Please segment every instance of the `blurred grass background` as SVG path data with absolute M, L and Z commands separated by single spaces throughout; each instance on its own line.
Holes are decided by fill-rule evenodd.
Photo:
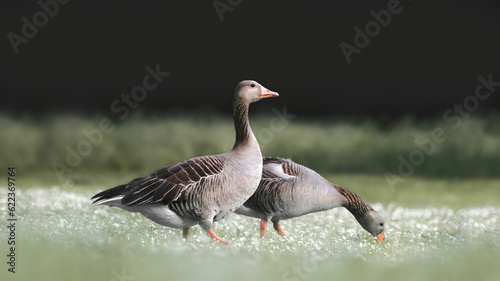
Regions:
M 92 151 L 81 156 L 81 163 L 71 168 L 67 162 L 68 148 L 78 150 L 78 145 L 87 140 L 82 130 L 94 132 L 106 114 L 61 113 L 39 116 L 8 113 L 0 114 L 0 167 L 16 166 L 18 190 L 18 273 L 13 280 L 120 280 L 121 275 L 131 277 L 125 280 L 165 279 L 208 280 L 328 280 L 335 276 L 341 279 L 459 281 L 479 277 L 483 280 L 497 280 L 499 268 L 495 266 L 500 258 L 498 209 L 500 202 L 500 112 L 476 112 L 472 117 L 463 119 L 456 129 L 440 117 L 420 119 L 409 116 L 396 119 L 298 117 L 284 120 L 273 114 L 251 114 L 252 128 L 260 143 L 264 155 L 286 157 L 314 169 L 330 180 L 356 192 L 377 209 L 386 220 L 386 245 L 379 243 L 363 230 L 345 209 L 335 209 L 282 222 L 290 237 L 284 239 L 269 229 L 265 239 L 258 238 L 258 220 L 234 215 L 216 225 L 217 233 L 233 243 L 227 247 L 210 240 L 198 227 L 193 227 L 192 243 L 183 243 L 179 230 L 159 226 L 139 215 L 112 208 L 90 206 L 90 197 L 97 192 L 153 171 L 168 164 L 195 156 L 222 153 L 231 149 L 234 141 L 234 131 L 231 115 L 211 112 L 179 112 L 160 115 L 137 111 L 124 121 L 113 120 L 114 132 L 103 134 L 99 144 L 91 146 Z M 388 171 L 397 175 L 400 155 L 407 160 L 410 153 L 418 148 L 414 141 L 431 138 L 434 128 L 442 128 L 448 137 L 442 144 L 436 144 L 435 152 L 414 168 L 415 172 L 393 188 L 388 185 L 383 173 Z M 70 170 L 60 182 L 52 167 L 54 161 L 67 166 Z M 0 274 L 0 279 L 13 278 L 5 269 Z M 6 211 L 6 201 L 2 200 L 0 209 Z M 2 187 L 0 194 L 3 198 L 7 191 Z M 1 232 L 3 242 L 8 232 Z
M 290 158 L 321 173 L 343 173 L 382 174 L 387 171 L 397 175 L 400 155 L 407 160 L 410 153 L 418 148 L 414 141 L 431 138 L 432 130 L 441 127 L 447 136 L 446 141 L 437 145 L 433 155 L 426 156 L 422 164 L 415 167 L 414 176 L 446 178 L 485 178 L 498 177 L 500 170 L 500 112 L 483 112 L 462 120 L 458 129 L 439 118 L 417 119 L 410 116 L 394 119 L 368 119 L 320 117 L 312 118 L 296 118 L 284 121 L 271 114 L 251 115 L 251 126 L 261 145 L 263 155 Z M 0 167 L 15 165 L 18 169 L 43 178 L 46 183 L 60 183 L 53 170 L 52 163 L 58 162 L 73 170 L 65 175 L 71 181 L 85 181 L 89 174 L 96 176 L 108 172 L 129 172 L 136 175 L 149 173 L 168 164 L 196 156 L 222 153 L 230 150 L 234 142 L 234 132 L 231 114 L 180 112 L 162 115 L 136 112 L 124 121 L 113 120 L 114 131 L 108 134 L 103 133 L 102 141 L 91 147 L 92 151 L 86 155 L 81 155 L 81 162 L 75 167 L 69 166 L 67 161 L 68 149 L 77 151 L 78 145 L 87 140 L 82 131 L 97 131 L 100 120 L 108 116 L 101 114 L 58 113 L 39 117 L 0 113 L 1 141 Z

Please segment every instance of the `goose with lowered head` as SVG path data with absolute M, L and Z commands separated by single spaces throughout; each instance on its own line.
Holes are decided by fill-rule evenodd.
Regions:
M 281 235 L 286 236 L 278 221 L 296 217 L 315 212 L 323 211 L 338 207 L 344 207 L 351 213 L 362 227 L 372 235 L 377 237 L 382 243 L 385 239 L 384 230 L 384 221 L 374 209 L 357 194 L 328 181 L 313 170 L 287 159 L 265 156 L 261 182 L 257 190 L 235 213 L 261 219 L 260 228 L 260 236 L 264 236 L 269 219 L 272 221 L 274 229 Z

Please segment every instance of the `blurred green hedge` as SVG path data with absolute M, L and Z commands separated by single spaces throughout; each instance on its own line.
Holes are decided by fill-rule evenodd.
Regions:
M 415 168 L 412 174 L 437 177 L 500 177 L 500 112 L 476 113 L 456 123 L 447 123 L 439 117 L 432 119 L 419 119 L 408 117 L 385 121 L 359 118 L 307 117 L 298 116 L 284 120 L 274 113 L 251 115 L 251 126 L 261 145 L 263 155 L 286 157 L 321 172 L 338 173 L 389 173 L 397 174 L 402 162 L 407 161 Z M 54 166 L 63 165 L 75 173 L 129 171 L 136 175 L 148 173 L 168 164 L 196 156 L 223 153 L 232 148 L 235 133 L 230 115 L 213 113 L 178 113 L 166 115 L 148 114 L 136 112 L 124 120 L 110 120 L 113 130 L 107 133 L 102 131 L 99 126 L 107 116 L 103 114 L 88 115 L 62 113 L 39 117 L 16 114 L 0 114 L 0 168 L 12 165 L 29 174 L 43 173 L 54 174 Z M 441 144 L 432 140 L 432 131 L 439 127 L 447 138 Z M 419 147 L 416 142 L 428 145 Z M 90 137 L 83 135 L 84 129 Z

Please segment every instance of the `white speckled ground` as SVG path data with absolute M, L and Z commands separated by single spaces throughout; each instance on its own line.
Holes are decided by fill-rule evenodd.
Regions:
M 189 243 L 182 241 L 181 230 L 163 227 L 153 223 L 140 215 L 126 212 L 121 209 L 90 205 L 91 191 L 68 191 L 55 188 L 35 188 L 17 191 L 17 214 L 18 272 L 13 280 L 148 280 L 153 278 L 165 280 L 199 280 L 310 280 L 358 280 L 362 278 L 372 280 L 471 280 L 475 276 L 482 280 L 495 280 L 500 274 L 500 208 L 490 206 L 470 207 L 459 209 L 446 207 L 408 208 L 393 203 L 385 206 L 378 203 L 372 205 L 386 219 L 386 244 L 381 243 L 362 229 L 348 211 L 339 209 L 313 214 L 282 222 L 282 226 L 289 236 L 284 239 L 270 227 L 264 239 L 259 238 L 259 220 L 233 215 L 215 225 L 214 231 L 221 237 L 231 242 L 229 246 L 212 241 L 197 227 L 193 228 Z M 1 231 L 3 253 L 7 251 L 6 232 Z M 1 200 L 0 209 L 6 218 L 6 200 Z M 7 274 L 4 261 L 1 276 L 13 277 Z M 2 189 L 0 198 L 6 198 L 6 190 Z

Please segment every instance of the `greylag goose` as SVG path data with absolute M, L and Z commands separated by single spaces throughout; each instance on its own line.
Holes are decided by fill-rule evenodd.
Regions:
M 94 195 L 91 199 L 96 199 L 93 204 L 115 206 L 131 212 L 138 212 L 158 224 L 170 227 L 183 229 L 183 236 L 186 240 L 192 226 L 198 224 L 206 231 L 209 236 L 223 243 L 229 243 L 218 237 L 212 230 L 213 222 L 220 220 L 240 206 L 254 193 L 260 183 L 263 161 L 259 145 L 249 125 L 248 112 L 250 104 L 264 98 L 275 97 L 279 94 L 271 91 L 254 81 L 246 80 L 239 83 L 234 90 L 233 101 L 233 114 L 236 133 L 236 141 L 231 151 L 218 155 L 197 157 L 169 165 L 147 176 L 135 178 L 128 183 L 117 186 Z
M 269 220 L 273 222 L 274 229 L 281 235 L 286 236 L 278 221 L 296 217 L 315 212 L 323 211 L 342 206 L 352 213 L 361 226 L 372 235 L 377 237 L 380 241 L 384 242 L 384 221 L 373 208 L 364 201 L 358 194 L 331 183 L 314 171 L 290 160 L 273 157 L 264 157 L 262 178 L 257 191 L 234 213 L 261 219 L 260 230 L 261 238 L 265 235 L 266 228 Z

